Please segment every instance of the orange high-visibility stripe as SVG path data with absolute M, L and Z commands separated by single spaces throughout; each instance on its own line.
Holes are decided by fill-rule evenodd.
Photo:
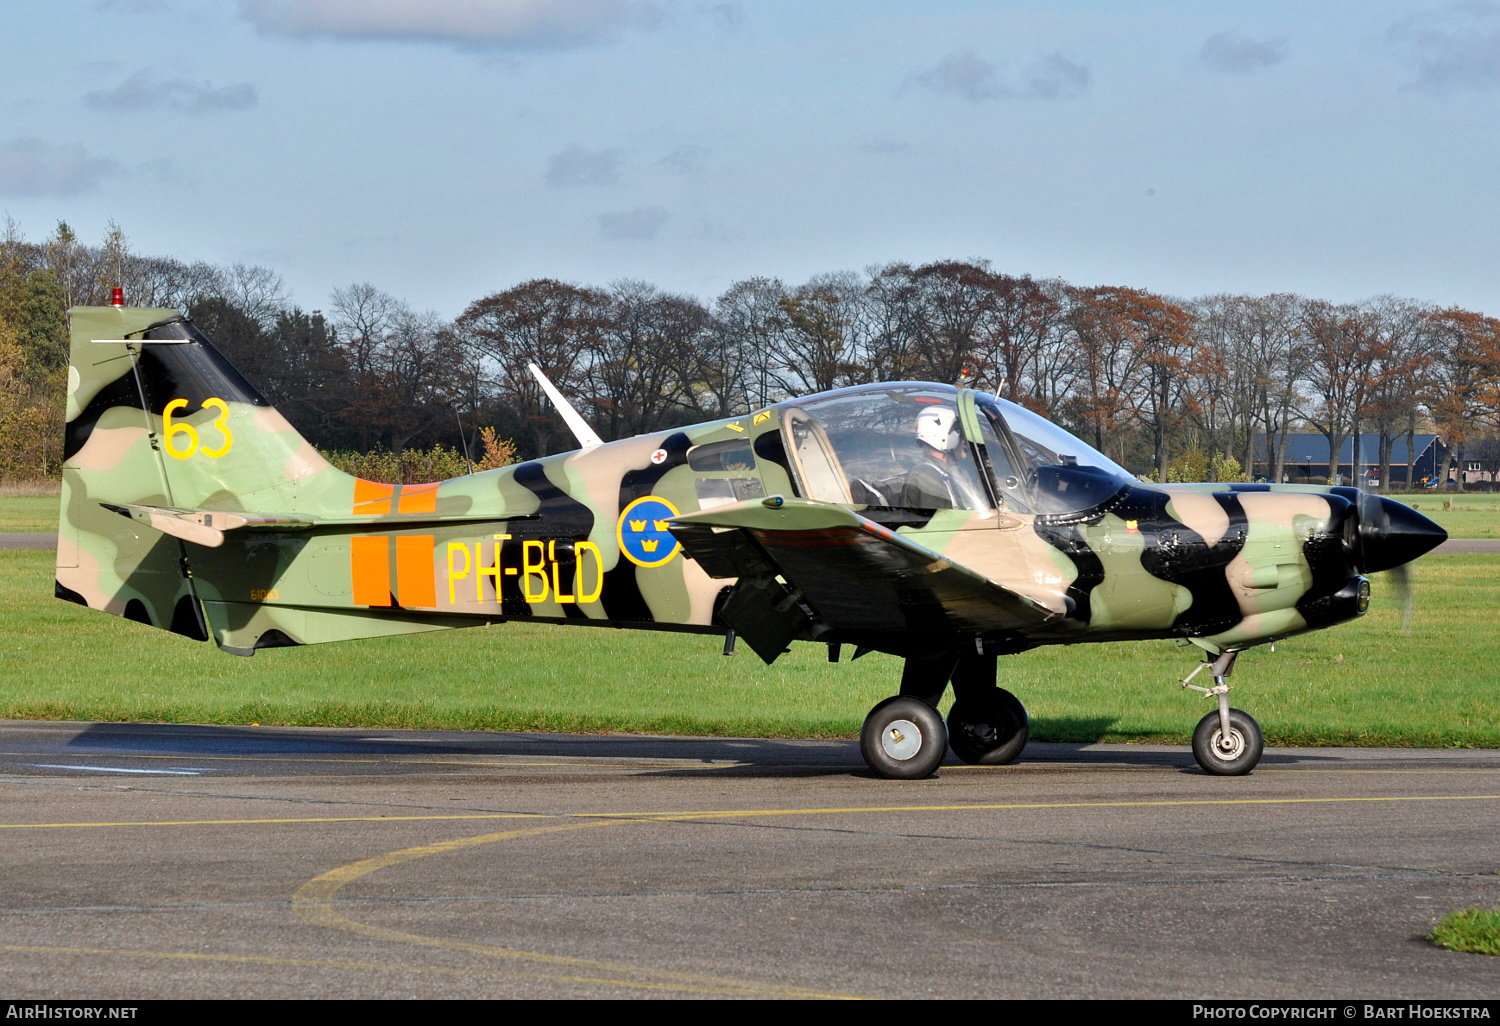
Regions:
M 368 606 L 391 606 L 389 538 L 384 536 L 351 537 L 350 545 L 353 604 Z
M 377 483 L 356 478 L 355 482 L 352 512 L 355 515 L 390 515 L 391 505 L 394 489 L 394 485 Z
M 403 486 L 399 497 L 398 512 L 402 514 L 415 513 L 436 513 L 436 501 L 439 482 L 428 483 L 407 485 Z
M 398 536 L 396 540 L 396 552 L 398 597 L 401 607 L 436 607 L 434 559 L 434 536 L 430 535 L 415 536 Z

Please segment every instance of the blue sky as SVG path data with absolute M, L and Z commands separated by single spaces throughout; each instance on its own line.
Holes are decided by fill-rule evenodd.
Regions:
M 59 0 L 7 9 L 0 47 L 0 206 L 35 240 L 64 218 L 92 242 L 116 219 L 138 252 L 273 266 L 305 308 L 324 307 L 331 288 L 367 280 L 419 306 L 453 317 L 470 301 L 533 276 L 593 284 L 634 277 L 709 300 L 735 279 L 763 274 L 789 280 L 896 260 L 986 257 L 1000 270 L 1092 284 L 1126 284 L 1178 296 L 1288 290 L 1343 302 L 1388 293 L 1500 313 L 1500 3 L 814 3 L 596 0 Z

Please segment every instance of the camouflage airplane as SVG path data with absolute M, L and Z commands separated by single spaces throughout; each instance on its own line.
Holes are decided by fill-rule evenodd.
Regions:
M 1025 708 L 997 683 L 997 657 L 1048 644 L 1175 638 L 1202 660 L 1182 684 L 1218 701 L 1194 731 L 1193 753 L 1209 774 L 1246 774 L 1264 745 L 1255 719 L 1229 705 L 1225 680 L 1241 650 L 1362 616 L 1370 599 L 1366 574 L 1405 565 L 1445 539 L 1442 529 L 1404 505 L 1347 487 L 1143 483 L 1076 438 L 1022 407 L 977 391 L 914 381 L 860 386 L 799 398 L 715 422 L 603 444 L 548 384 L 582 449 L 442 482 L 393 486 L 355 478 L 330 466 L 188 321 L 171 310 L 116 307 L 74 308 L 56 595 L 249 656 L 258 649 L 463 627 L 523 618 L 550 623 L 685 631 L 741 638 L 769 664 L 795 640 L 824 643 L 835 662 L 845 644 L 904 658 L 899 693 L 875 706 L 862 728 L 861 751 L 875 774 L 896 779 L 929 776 L 949 748 L 968 763 L 1003 764 L 1017 757 L 1030 736 Z M 951 681 L 957 696 L 945 723 L 935 708 Z M 1190 683 L 1205 668 L 1214 686 Z

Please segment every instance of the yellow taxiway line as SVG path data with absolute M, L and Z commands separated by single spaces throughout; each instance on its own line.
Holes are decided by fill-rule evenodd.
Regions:
M 208 826 L 495 820 L 504 819 L 601 819 L 657 821 L 666 822 L 699 819 L 877 813 L 991 811 L 1232 806 L 1313 805 L 1500 800 L 1500 794 L 1466 795 L 1372 796 L 1362 797 L 1226 799 L 1146 800 L 1032 803 L 975 803 L 934 805 L 849 806 L 818 808 L 621 812 L 523 813 L 519 812 L 327 817 L 288 817 L 152 821 L 90 821 L 37 823 L 0 823 L 0 830 L 185 826 Z

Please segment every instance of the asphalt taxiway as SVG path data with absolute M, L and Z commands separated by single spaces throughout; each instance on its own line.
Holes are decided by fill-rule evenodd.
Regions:
M 10 998 L 523 996 L 1493 998 L 1500 994 L 1500 960 L 1436 949 L 1422 938 L 1450 910 L 1500 902 L 1500 751 L 1272 749 L 1250 777 L 1206 777 L 1185 748 L 1033 744 L 1017 766 L 986 770 L 946 764 L 934 780 L 890 783 L 867 775 L 854 742 L 0 722 L 0 993 Z

